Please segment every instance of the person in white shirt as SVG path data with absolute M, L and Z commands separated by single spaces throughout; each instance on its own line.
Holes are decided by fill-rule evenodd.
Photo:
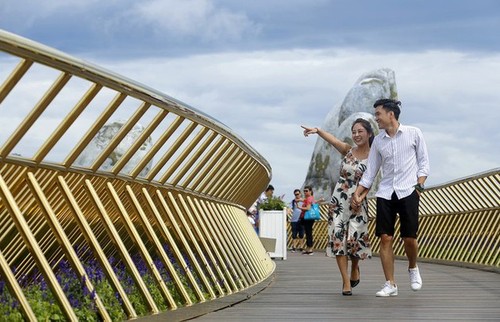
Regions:
M 299 221 L 302 210 L 298 207 L 302 206 L 303 200 L 302 195 L 300 189 L 294 189 L 294 199 L 290 202 L 289 209 L 291 213 L 290 221 L 292 234 L 291 235 L 292 240 L 291 245 L 291 251 L 294 252 L 302 247 L 299 246 L 303 243 L 304 233 L 304 227 Z
M 417 264 L 418 245 L 417 241 L 418 221 L 418 211 L 420 196 L 424 189 L 424 184 L 429 174 L 430 169 L 427 148 L 421 130 L 415 127 L 402 125 L 398 122 L 401 102 L 393 99 L 381 99 L 374 102 L 375 118 L 381 130 L 374 140 L 368 158 L 367 168 L 352 198 L 352 208 L 359 207 L 366 196 L 379 171 L 382 170 L 382 177 L 377 193 L 376 236 L 381 237 L 380 250 L 380 257 L 386 281 L 383 287 L 376 295 L 382 297 L 394 296 L 398 295 L 398 289 L 394 276 L 394 254 L 392 246 L 396 219 L 396 214 L 399 214 L 401 239 L 403 239 L 405 252 L 408 259 L 408 268 L 411 289 L 416 291 L 422 288 L 422 279 Z

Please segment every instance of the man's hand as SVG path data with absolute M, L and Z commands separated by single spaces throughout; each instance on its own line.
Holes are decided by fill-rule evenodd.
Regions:
M 353 210 L 357 211 L 359 209 L 364 198 L 359 195 L 360 194 L 354 193 L 352 198 L 351 201 L 351 206 Z

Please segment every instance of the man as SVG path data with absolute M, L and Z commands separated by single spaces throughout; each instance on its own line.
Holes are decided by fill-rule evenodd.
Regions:
M 376 295 L 382 297 L 394 296 L 398 295 L 398 289 L 394 276 L 394 254 L 392 245 L 395 227 L 396 216 L 399 212 L 400 224 L 400 231 L 409 265 L 408 269 L 411 289 L 416 291 L 422 288 L 422 281 L 417 263 L 418 246 L 417 242 L 418 220 L 418 211 L 420 195 L 424 189 L 424 184 L 429 172 L 429 160 L 426 146 L 421 130 L 415 127 L 402 125 L 398 122 L 401 102 L 391 99 L 379 99 L 374 104 L 376 121 L 382 131 L 374 139 L 368 158 L 367 168 L 352 199 L 352 208 L 359 207 L 373 183 L 378 171 L 382 169 L 382 178 L 377 193 L 376 235 L 381 238 L 380 251 L 380 257 L 386 281 L 383 287 Z
M 267 189 L 265 190 L 257 200 L 254 205 L 255 211 L 255 229 L 257 233 L 258 234 L 259 234 L 260 222 L 260 217 L 259 213 L 260 209 L 260 204 L 264 203 L 267 199 L 272 197 L 274 192 L 274 188 L 272 185 L 268 185 Z

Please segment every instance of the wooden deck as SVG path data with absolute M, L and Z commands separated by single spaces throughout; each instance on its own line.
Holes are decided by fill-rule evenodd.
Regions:
M 316 252 L 313 257 L 289 252 L 287 260 L 276 260 L 277 268 L 274 276 L 260 286 L 237 294 L 189 308 L 185 308 L 140 320 L 155 321 L 175 321 L 191 319 L 198 322 L 215 321 L 330 321 L 337 320 L 380 321 L 384 320 L 403 321 L 427 321 L 450 320 L 476 321 L 481 320 L 500 321 L 500 275 L 497 270 L 483 270 L 421 262 L 419 264 L 424 284 L 422 290 L 414 293 L 409 286 L 406 260 L 397 260 L 395 265 L 396 277 L 399 289 L 399 296 L 389 298 L 379 298 L 374 295 L 382 286 L 384 279 L 379 258 L 375 257 L 361 262 L 361 282 L 353 291 L 353 297 L 341 296 L 341 287 L 340 276 L 334 259 L 325 257 L 323 252 Z

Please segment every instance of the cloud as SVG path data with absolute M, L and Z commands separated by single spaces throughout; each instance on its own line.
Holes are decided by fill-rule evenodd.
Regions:
M 441 2 L 430 11 L 418 4 L 406 4 L 403 10 L 397 1 L 368 2 L 336 2 L 324 0 L 235 1 L 231 0 L 147 0 L 138 2 L 133 0 L 112 0 L 98 3 L 94 0 L 48 1 L 20 0 L 15 2 L 4 1 L 0 9 L 0 25 L 4 28 L 85 59 L 163 92 L 208 114 L 231 127 L 269 161 L 273 169 L 273 181 L 279 194 L 289 193 L 304 181 L 315 140 L 301 136 L 300 124 L 321 126 L 326 115 L 341 102 L 360 75 L 374 69 L 387 67 L 394 70 L 400 98 L 403 102 L 402 122 L 422 128 L 430 149 L 432 171 L 428 184 L 438 184 L 498 166 L 500 133 L 497 123 L 500 118 L 500 94 L 497 88 L 500 83 L 500 57 L 497 31 L 499 6 L 498 1 L 484 1 L 483 6 L 449 1 Z
M 101 61 L 101 65 L 144 83 L 203 111 L 231 127 L 269 161 L 273 169 L 273 180 L 280 194 L 289 193 L 295 188 L 302 185 L 306 175 L 316 138 L 303 138 L 300 124 L 320 126 L 330 110 L 341 104 L 348 91 L 362 74 L 378 68 L 387 67 L 394 70 L 400 98 L 403 102 L 402 123 L 420 126 L 424 133 L 431 156 L 432 172 L 427 184 L 434 185 L 497 167 L 500 152 L 491 150 L 500 139 L 496 123 L 500 116 L 500 93 L 495 89 L 500 80 L 500 54 L 481 55 L 452 51 L 431 51 L 412 53 L 381 53 L 348 49 L 332 49 L 325 50 L 287 50 L 199 55 L 172 59 L 152 58 L 119 62 Z
M 13 29 L 18 29 L 27 30 L 39 24 L 43 21 L 51 17 L 58 16 L 63 17 L 65 13 L 72 13 L 90 10 L 100 4 L 103 1 L 95 0 L 88 0 L 84 1 L 78 0 L 54 0 L 48 1 L 26 0 L 18 0 L 14 1 L 2 1 L 0 8 L 0 17 L 4 26 L 9 26 Z M 115 0 L 109 0 L 109 2 L 115 2 Z
M 253 34 L 258 32 L 260 27 L 249 19 L 244 13 L 233 12 L 227 9 L 215 6 L 213 2 L 208 0 L 156 0 L 152 1 L 136 3 L 124 16 L 130 17 L 138 24 L 145 24 L 151 27 L 154 33 L 158 35 L 165 34 L 179 38 L 187 37 L 198 38 L 207 42 L 211 42 L 239 40 L 246 34 Z
M 204 112 L 230 127 L 268 160 L 273 170 L 273 181 L 279 194 L 290 193 L 295 188 L 301 186 L 306 176 L 316 137 L 303 138 L 300 125 L 322 126 L 326 115 L 340 104 L 356 80 L 364 73 L 377 68 L 387 67 L 394 70 L 400 98 L 403 102 L 402 123 L 419 126 L 426 137 L 431 159 L 431 174 L 427 184 L 434 185 L 497 167 L 500 151 L 494 148 L 500 140 L 497 123 L 500 118 L 500 94 L 495 88 L 500 82 L 500 54 L 481 55 L 452 51 L 430 51 L 414 53 L 386 53 L 333 48 L 324 50 L 286 50 L 226 53 L 197 55 L 178 58 L 152 58 L 115 61 L 88 59 L 105 68 L 147 85 L 184 102 Z M 32 89 L 40 86 L 36 83 L 26 83 L 27 95 L 19 95 L 26 99 L 33 96 Z M 19 123 L 15 113 L 11 113 L 9 124 Z M 51 115 L 57 115 L 56 111 L 50 111 Z M 37 74 L 36 82 L 42 76 Z

